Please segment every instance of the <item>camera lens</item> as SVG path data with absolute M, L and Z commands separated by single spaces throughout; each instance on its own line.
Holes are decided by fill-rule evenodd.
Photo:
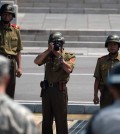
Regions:
M 59 46 L 60 48 L 59 44 L 55 44 L 54 46 L 54 50 L 57 51 L 59 51 Z

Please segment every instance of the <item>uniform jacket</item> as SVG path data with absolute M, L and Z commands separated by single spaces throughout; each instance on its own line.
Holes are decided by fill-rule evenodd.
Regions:
M 0 134 L 38 134 L 38 131 L 36 127 L 34 122 L 33 121 L 33 117 L 30 111 L 25 108 L 26 107 L 21 106 L 14 102 L 14 101 L 4 94 L 1 94 L 0 97 Z
M 45 76 L 48 81 L 51 82 L 66 81 L 66 83 L 69 79 L 69 75 L 71 74 L 69 74 L 63 69 L 61 64 L 59 62 L 58 58 L 54 56 L 53 59 L 50 54 L 44 59 L 44 60 L 42 64 L 45 64 Z M 72 68 L 72 70 L 73 70 L 75 62 L 75 60 L 72 61 L 72 59 L 75 59 L 75 55 L 72 53 L 66 52 L 64 49 L 62 52 L 62 55 L 64 59 Z
M 93 134 L 120 134 L 120 100 L 117 100 L 114 104 L 106 108 L 105 108 L 99 112 L 93 120 L 92 125 L 91 124 Z
M 3 26 L 2 22 L 0 22 L 0 53 L 13 55 L 17 55 L 17 52 L 22 50 L 23 48 L 23 46 L 21 42 L 20 31 L 18 28 L 13 25 L 9 24 L 11 25 L 9 27 L 5 29 Z
M 107 76 L 109 75 L 109 72 L 112 67 L 117 63 L 120 61 L 120 54 L 118 54 L 118 56 L 114 59 L 112 60 L 109 54 L 107 55 L 106 55 L 100 58 L 98 58 L 95 70 L 94 75 L 94 77 L 98 79 L 100 81 L 100 85 L 106 85 Z

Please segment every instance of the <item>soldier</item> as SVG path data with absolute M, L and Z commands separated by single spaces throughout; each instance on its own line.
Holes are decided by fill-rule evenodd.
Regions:
M 34 61 L 36 65 L 41 65 L 45 64 L 45 77 L 44 81 L 41 82 L 42 92 L 41 97 L 42 95 L 42 109 L 43 113 L 42 130 L 42 134 L 53 134 L 52 126 L 53 122 L 53 117 L 55 117 L 56 127 L 57 134 L 68 134 L 67 117 L 67 104 L 68 98 L 67 93 L 67 89 L 66 85 L 69 80 L 70 73 L 73 71 L 75 60 L 75 55 L 72 53 L 66 52 L 63 47 L 64 42 L 65 43 L 63 35 L 59 32 L 55 32 L 55 33 L 50 34 L 48 42 L 48 49 L 46 50 L 42 53 L 38 55 Z
M 119 134 L 120 132 L 120 125 L 119 127 L 120 121 L 120 117 L 119 119 L 120 115 L 120 63 L 118 63 L 111 69 L 108 79 L 108 87 L 110 92 L 114 99 L 114 103 L 110 106 L 103 109 L 97 114 L 94 116 L 92 118 L 89 123 L 85 134 Z
M 23 48 L 21 43 L 20 32 L 18 28 L 19 27 L 10 23 L 15 17 L 14 9 L 13 6 L 12 6 L 8 4 L 5 4 L 1 6 L 0 11 L 1 20 L 0 23 L 0 55 L 2 55 L 10 59 L 10 64 L 11 62 L 10 69 L 10 77 L 11 75 L 10 81 L 7 88 L 6 92 L 11 98 L 15 98 L 14 97 L 15 90 L 16 76 L 19 77 L 22 75 L 21 58 L 21 52 L 20 52 Z M 16 69 L 16 62 L 18 67 Z
M 105 43 L 105 47 L 106 47 L 109 53 L 109 54 L 104 56 L 100 58 L 98 58 L 98 59 L 94 75 L 95 79 L 94 88 L 94 100 L 93 98 L 94 104 L 98 104 L 99 102 L 98 91 L 99 89 L 101 94 L 100 99 L 100 108 L 102 108 L 108 105 L 112 104 L 113 100 L 113 99 L 109 91 L 108 90 L 106 83 L 106 79 L 109 74 L 109 70 L 117 63 L 120 61 L 120 56 L 118 52 L 120 44 L 120 39 L 118 35 L 109 35 Z
M 10 79 L 9 72 L 9 63 L 10 63 L 8 59 L 2 56 L 0 56 L 0 134 L 38 134 L 38 131 L 33 120 L 33 116 L 30 111 L 25 108 L 26 107 L 21 106 L 15 102 L 6 95 L 5 96 L 5 91 L 6 87 L 9 82 L 9 77 Z

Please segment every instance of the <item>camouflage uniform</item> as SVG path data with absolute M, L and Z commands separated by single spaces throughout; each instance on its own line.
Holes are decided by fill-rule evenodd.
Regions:
M 0 22 L 0 54 L 5 56 L 6 57 L 10 59 L 11 63 L 10 74 L 11 78 L 8 86 L 6 92 L 11 98 L 14 98 L 15 89 L 16 77 L 16 57 L 17 53 L 23 49 L 23 47 L 21 43 L 20 33 L 19 29 L 16 26 L 10 25 L 6 30 L 3 26 L 2 22 Z
M 113 98 L 109 92 L 107 86 L 106 82 L 107 78 L 108 74 L 109 76 L 109 71 L 114 65 L 120 61 L 120 54 L 118 54 L 118 55 L 115 59 L 111 59 L 110 55 L 106 55 L 100 58 L 98 58 L 97 64 L 95 69 L 94 76 L 96 78 L 100 81 L 99 84 L 99 88 L 101 93 L 100 100 L 100 106 L 101 108 L 106 106 L 110 104 L 112 104 L 113 100 Z
M 53 117 L 55 117 L 56 127 L 57 134 L 68 134 L 67 117 L 67 107 L 68 97 L 66 84 L 69 80 L 69 74 L 63 69 L 61 63 L 60 65 L 59 61 L 57 57 L 54 57 L 54 59 L 51 58 L 49 53 L 49 55 L 44 59 L 42 64 L 46 64 L 45 67 L 45 78 L 48 82 L 48 86 L 46 90 L 43 90 L 42 88 L 42 107 L 43 115 L 42 130 L 42 134 L 53 134 L 52 126 L 53 122 Z M 70 65 L 73 70 L 74 66 L 74 60 L 71 59 L 75 59 L 75 55 L 73 53 L 69 53 L 63 50 L 62 53 L 62 55 L 65 61 Z
M 19 105 L 12 100 L 7 96 L 4 94 L 0 94 L 0 134 L 38 134 L 38 129 L 37 129 L 33 120 L 33 116 L 30 111 L 29 111 L 25 108 L 24 107 Z

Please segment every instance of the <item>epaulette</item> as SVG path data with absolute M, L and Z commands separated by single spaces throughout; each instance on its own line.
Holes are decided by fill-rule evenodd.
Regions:
M 107 58 L 108 56 L 109 55 L 105 55 L 97 59 L 99 60 L 103 60 Z
M 21 29 L 19 28 L 21 27 L 15 24 L 11 24 L 11 26 L 17 29 Z
M 75 53 L 71 52 L 66 52 L 65 50 L 65 54 L 68 54 L 73 55 Z

